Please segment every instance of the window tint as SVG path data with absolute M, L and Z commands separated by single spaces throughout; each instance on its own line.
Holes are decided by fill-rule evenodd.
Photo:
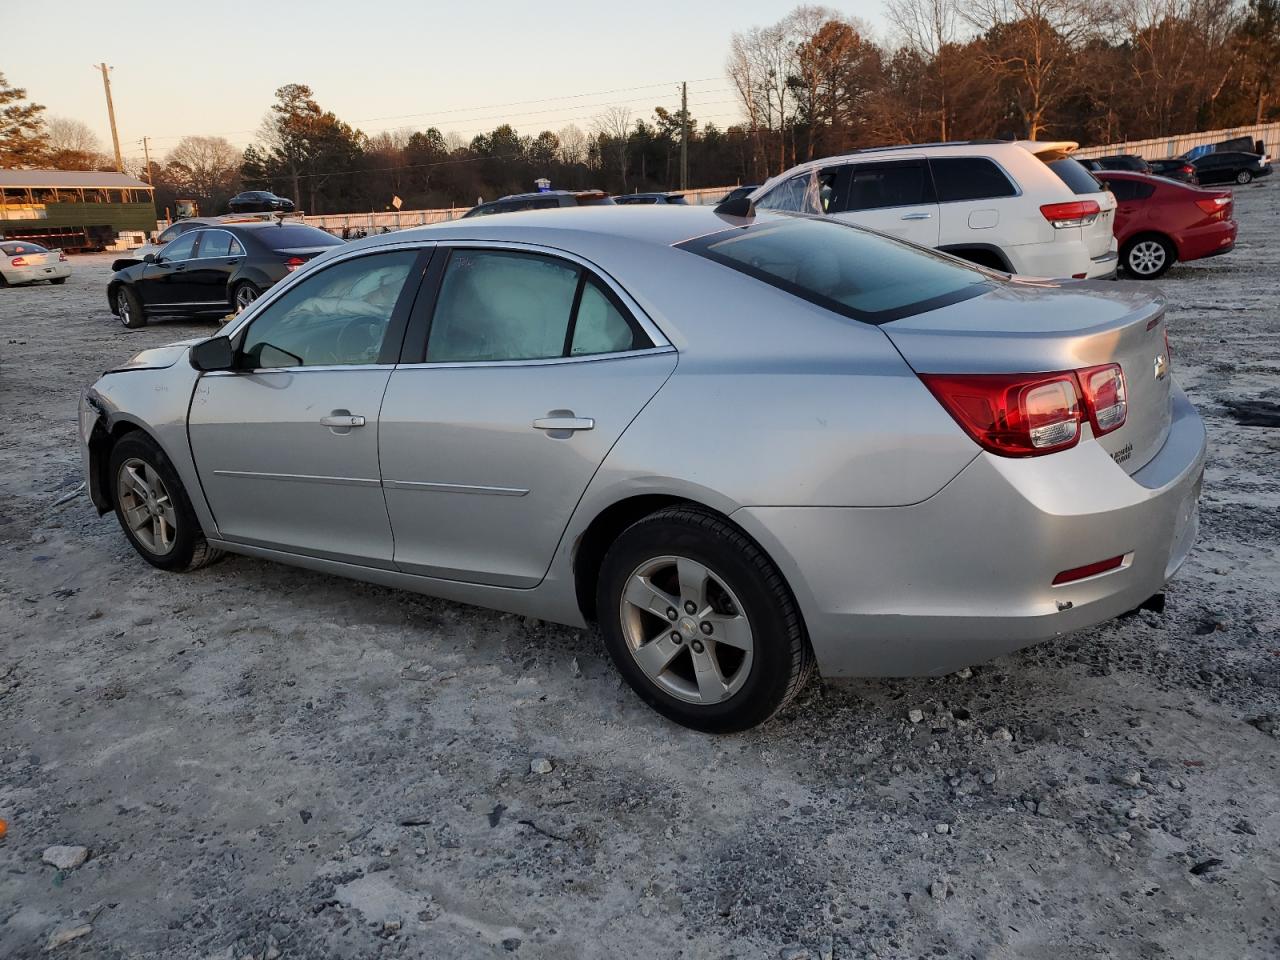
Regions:
M 697 253 L 809 301 L 856 319 L 879 324 L 976 296 L 995 288 L 995 282 L 979 270 L 925 250 L 836 221 L 813 218 L 770 218 L 746 228 L 738 228 L 679 244 L 681 248 Z
M 847 209 L 853 211 L 933 203 L 933 193 L 927 168 L 922 161 L 903 161 L 855 165 L 852 171 Z
M 224 231 L 218 230 L 207 230 L 196 234 L 199 238 L 198 256 L 203 259 L 226 257 L 231 255 L 231 245 L 234 241 L 232 235 Z
M 355 365 L 376 363 L 398 299 L 418 252 L 405 250 L 354 258 L 321 270 L 298 283 L 270 305 L 251 324 L 240 346 L 241 366 L 252 368 L 329 365 Z
M 550 258 L 502 251 L 460 250 L 452 253 L 441 286 L 431 326 L 426 356 L 427 362 L 456 362 L 536 359 L 560 357 L 564 352 L 579 274 L 578 268 Z
M 1102 192 L 1105 189 L 1089 170 L 1073 159 L 1068 157 L 1057 159 L 1045 162 L 1047 167 L 1057 175 L 1060 180 L 1076 195 Z
M 574 325 L 570 354 L 574 356 L 620 352 L 640 348 L 649 344 L 594 279 L 587 279 L 583 287 Z
M 159 256 L 170 261 L 174 261 L 191 259 L 194 251 L 195 242 L 198 235 L 196 232 L 188 232 L 169 243 L 159 252 Z
M 1017 191 L 1014 185 L 1000 168 L 990 159 L 979 157 L 956 157 L 952 158 L 934 158 L 929 161 L 939 202 L 944 202 L 989 199 L 1015 196 Z

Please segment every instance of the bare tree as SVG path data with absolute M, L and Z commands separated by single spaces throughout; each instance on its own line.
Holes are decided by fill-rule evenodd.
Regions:
M 567 164 L 584 164 L 588 162 L 589 150 L 586 134 L 575 124 L 570 124 L 558 131 L 559 146 L 558 150 L 560 162 Z
M 98 137 L 86 123 L 75 119 L 63 117 L 51 117 L 46 120 L 46 131 L 48 135 L 48 146 L 51 152 L 97 154 L 101 152 L 101 143 Z
M 608 141 L 608 146 L 614 150 L 619 164 L 622 185 L 625 193 L 627 183 L 627 176 L 629 161 L 629 146 L 631 130 L 631 110 L 624 106 L 614 106 L 594 118 L 593 126 L 598 136 Z
M 887 18 L 903 44 L 931 65 L 938 104 L 939 138 L 944 141 L 949 138 L 949 101 L 948 90 L 951 77 L 951 49 L 960 39 L 962 25 L 955 0 L 888 0 L 886 11 Z
M 163 177 L 179 191 L 209 202 L 215 206 L 237 191 L 239 183 L 242 154 L 224 137 L 187 136 L 166 157 Z

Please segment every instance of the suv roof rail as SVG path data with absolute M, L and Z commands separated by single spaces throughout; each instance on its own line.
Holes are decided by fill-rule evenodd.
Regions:
M 921 149 L 950 146 L 974 146 L 1008 144 L 1015 141 L 1003 139 L 971 139 L 967 140 L 944 141 L 910 144 L 883 145 L 859 148 L 849 151 L 847 155 L 854 155 L 875 152 Z

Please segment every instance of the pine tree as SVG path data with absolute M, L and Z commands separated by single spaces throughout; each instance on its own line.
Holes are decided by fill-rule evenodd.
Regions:
M 4 74 L 0 71 L 0 167 L 30 167 L 39 165 L 45 159 L 48 139 L 42 115 L 45 108 L 41 105 L 27 102 L 27 90 L 8 86 Z

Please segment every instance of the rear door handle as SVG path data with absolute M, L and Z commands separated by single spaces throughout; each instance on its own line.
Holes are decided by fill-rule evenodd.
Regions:
M 595 425 L 594 419 L 569 416 L 555 416 L 535 419 L 532 424 L 535 429 L 550 431 L 580 431 L 593 429 Z
M 916 212 L 902 215 L 901 220 L 907 221 L 932 219 L 932 214 L 927 212 Z
M 366 425 L 366 417 L 358 415 L 330 415 L 321 418 L 319 422 L 321 425 L 332 428 L 343 428 L 362 427 Z

